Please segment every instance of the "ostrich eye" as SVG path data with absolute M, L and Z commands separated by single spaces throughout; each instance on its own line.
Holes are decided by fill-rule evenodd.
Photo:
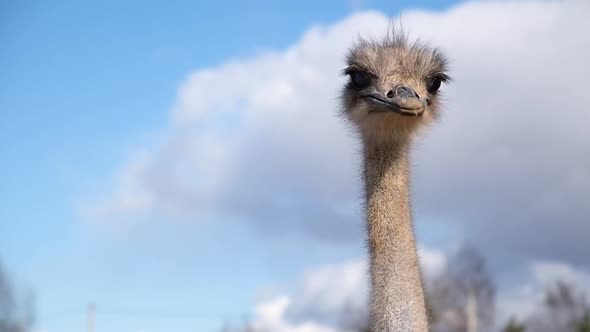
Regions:
M 442 78 L 437 76 L 438 77 L 435 77 L 428 79 L 427 84 L 427 91 L 432 94 L 436 94 L 440 87 L 443 80 Z
M 349 74 L 352 85 L 355 89 L 364 89 L 368 87 L 371 83 L 371 76 L 367 73 L 363 71 L 356 70 L 348 73 Z

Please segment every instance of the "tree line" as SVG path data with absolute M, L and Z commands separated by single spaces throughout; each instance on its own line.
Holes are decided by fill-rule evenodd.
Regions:
M 464 246 L 450 257 L 443 272 L 430 280 L 425 280 L 426 298 L 428 312 L 432 332 L 590 332 L 590 303 L 582 290 L 577 289 L 575 285 L 559 280 L 544 290 L 543 299 L 529 316 L 518 319 L 514 315 L 504 326 L 498 327 L 496 319 L 496 285 L 488 269 L 486 260 L 480 252 L 471 246 Z M 346 310 L 341 328 L 341 332 L 370 332 L 366 311 L 357 313 Z M 223 332 L 274 332 L 257 330 L 248 322 L 232 328 L 227 322 L 221 330 Z
M 17 288 L 9 278 L 0 261 L 0 332 L 28 332 L 32 327 L 35 319 L 34 308 L 34 296 L 31 291 L 23 292 L 18 292 Z

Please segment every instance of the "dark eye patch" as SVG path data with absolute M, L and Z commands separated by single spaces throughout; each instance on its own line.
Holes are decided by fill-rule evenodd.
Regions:
M 442 83 L 445 82 L 449 81 L 450 79 L 447 75 L 443 74 L 437 74 L 426 79 L 426 85 L 427 91 L 431 94 L 436 94 L 438 91 Z
M 367 88 L 371 83 L 373 78 L 372 75 L 365 71 L 359 70 L 350 70 L 346 73 L 350 76 L 350 81 L 353 88 L 359 90 Z
M 428 79 L 427 84 L 427 91 L 432 94 L 433 94 L 437 93 L 441 85 L 442 81 L 440 77 L 436 77 Z

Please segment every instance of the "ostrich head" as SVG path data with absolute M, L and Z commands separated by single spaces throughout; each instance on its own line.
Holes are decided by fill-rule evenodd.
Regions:
M 349 52 L 347 58 L 347 67 L 343 72 L 349 79 L 342 92 L 343 113 L 356 125 L 365 140 L 375 142 L 402 141 L 410 137 L 420 126 L 437 118 L 440 112 L 440 88 L 442 83 L 449 81 L 450 77 L 446 73 L 446 58 L 439 50 L 419 42 L 409 42 L 406 36 L 392 30 L 383 41 L 374 41 L 360 40 Z

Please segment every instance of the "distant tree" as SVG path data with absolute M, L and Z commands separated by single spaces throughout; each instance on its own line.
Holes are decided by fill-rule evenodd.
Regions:
M 511 318 L 506 326 L 502 330 L 502 332 L 525 332 L 526 328 L 524 324 L 520 323 L 519 323 L 513 318 Z
M 263 332 L 258 329 L 254 328 L 250 321 L 248 320 L 244 320 L 242 324 L 237 326 L 238 327 L 232 327 L 228 320 L 224 322 L 220 330 L 220 332 Z
M 590 332 L 590 311 L 589 309 L 578 323 L 576 328 L 576 332 Z
M 558 281 L 554 287 L 546 289 L 545 300 L 545 305 L 552 309 L 568 309 L 573 310 L 579 307 L 585 307 L 587 304 L 584 294 L 577 292 L 573 286 L 563 281 Z
M 428 289 L 430 287 L 426 287 L 425 296 L 425 303 L 427 314 L 429 326 L 431 326 L 435 325 L 439 318 L 438 313 L 432 304 L 431 295 Z
M 588 325 L 588 315 L 590 311 L 590 305 L 583 291 L 575 288 L 574 286 L 563 281 L 557 281 L 554 285 L 547 288 L 545 292 L 544 300 L 539 309 L 530 317 L 527 325 L 531 326 L 531 330 L 537 332 L 552 332 L 556 331 L 565 332 L 574 332 L 587 331 Z
M 471 322 L 472 330 L 476 325 L 481 332 L 493 327 L 495 308 L 495 286 L 491 276 L 488 271 L 486 260 L 474 247 L 464 246 L 450 257 L 445 271 L 438 277 L 432 280 L 427 290 L 427 303 L 434 332 L 468 332 L 468 323 Z M 468 317 L 469 308 L 475 317 Z
M 226 319 L 223 324 L 220 330 L 220 332 L 233 332 L 234 330 L 231 326 L 231 324 Z
M 30 330 L 34 321 L 34 298 L 31 292 L 26 293 L 24 296 L 19 296 L 16 292 L 12 283 L 11 283 L 0 262 L 0 332 L 25 332 Z
M 246 332 L 254 332 L 256 331 L 253 326 L 249 323 L 245 323 L 243 327 L 242 326 L 241 331 Z

